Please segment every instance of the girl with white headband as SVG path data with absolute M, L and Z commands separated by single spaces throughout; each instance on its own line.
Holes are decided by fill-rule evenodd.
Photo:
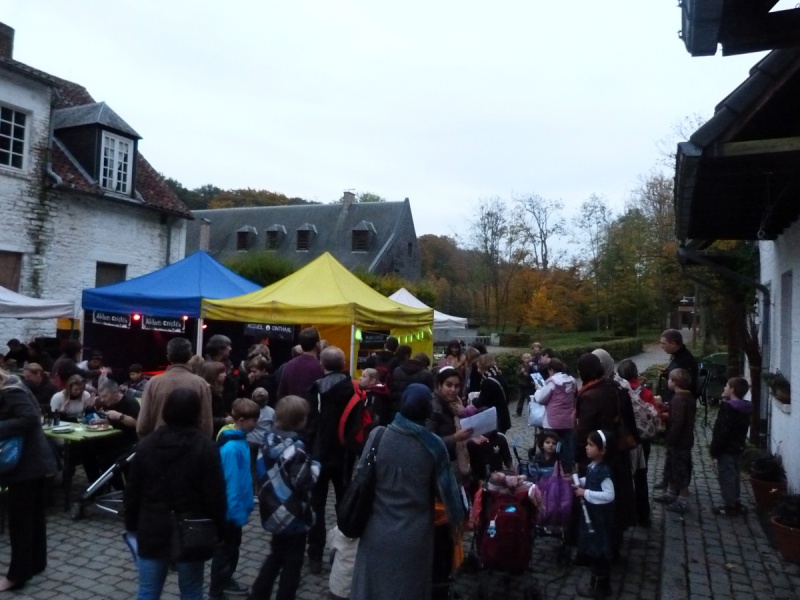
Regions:
M 590 559 L 591 577 L 589 585 L 579 585 L 578 595 L 583 597 L 604 598 L 611 595 L 610 568 L 613 555 L 612 532 L 613 528 L 615 491 L 610 467 L 604 461 L 609 442 L 610 433 L 602 430 L 595 430 L 588 433 L 586 447 L 586 456 L 591 461 L 586 470 L 586 476 L 579 479 L 580 485 L 574 486 L 576 496 L 583 499 L 588 512 L 588 519 L 581 519 L 578 543 L 578 551 Z

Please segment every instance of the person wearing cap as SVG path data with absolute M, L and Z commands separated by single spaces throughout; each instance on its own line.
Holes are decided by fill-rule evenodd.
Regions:
M 38 363 L 33 363 L 29 362 L 23 369 L 23 382 L 33 394 L 36 398 L 44 414 L 50 412 L 50 402 L 53 396 L 58 392 L 58 388 L 50 382 L 50 377 Z
M 7 344 L 9 351 L 5 356 L 5 361 L 15 360 L 18 366 L 23 366 L 28 360 L 28 349 L 25 345 L 21 343 L 19 339 L 14 338 L 8 341 Z

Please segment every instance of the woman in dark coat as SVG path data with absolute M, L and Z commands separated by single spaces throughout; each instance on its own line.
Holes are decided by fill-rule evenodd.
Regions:
M 33 576 L 44 571 L 47 564 L 47 546 L 45 510 L 46 478 L 55 474 L 57 470 L 55 457 L 43 433 L 41 425 L 41 411 L 37 400 L 19 378 L 0 370 L 0 439 L 21 435 L 24 441 L 21 456 L 15 469 L 0 478 L 0 486 L 8 486 L 7 508 L 11 558 L 6 576 L 0 579 L 0 592 L 22 588 Z
M 587 353 L 580 357 L 578 363 L 578 371 L 583 385 L 578 393 L 576 408 L 575 449 L 575 460 L 582 475 L 588 464 L 586 453 L 587 435 L 594 430 L 619 431 L 620 422 L 624 422 L 630 431 L 635 434 L 636 430 L 627 390 L 622 389 L 615 381 L 605 377 L 604 369 L 599 358 L 595 354 Z M 616 513 L 614 539 L 615 552 L 618 553 L 624 530 L 636 524 L 636 508 L 629 452 L 616 452 L 610 447 L 606 456 L 606 461 L 612 471 L 615 490 L 615 499 Z
M 131 463 L 128 482 L 124 495 L 126 530 L 137 533 L 139 560 L 139 600 L 152 600 L 160 597 L 170 562 L 171 528 L 171 513 L 198 518 L 211 518 L 221 533 L 225 522 L 226 508 L 225 487 L 219 453 L 216 444 L 199 430 L 201 400 L 196 391 L 179 388 L 170 393 L 163 407 L 163 419 L 165 424 L 141 442 Z M 204 562 L 180 562 L 176 563 L 182 600 L 202 600 Z
M 511 428 L 511 421 L 507 393 L 507 383 L 497 367 L 494 357 L 489 354 L 484 354 L 477 360 L 477 368 L 482 377 L 479 395 L 472 403 L 478 409 L 495 407 L 497 415 L 497 430 L 504 434 Z

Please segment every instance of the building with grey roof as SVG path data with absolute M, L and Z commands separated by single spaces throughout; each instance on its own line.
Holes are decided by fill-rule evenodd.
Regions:
M 274 252 L 290 260 L 300 267 L 328 251 L 350 271 L 360 267 L 378 275 L 395 274 L 412 281 L 419 279 L 421 268 L 419 248 L 409 200 L 398 202 L 356 203 L 352 193 L 346 191 L 341 203 L 216 209 L 194 211 L 195 220 L 188 224 L 186 238 L 186 254 L 202 249 L 221 261 L 243 252 Z

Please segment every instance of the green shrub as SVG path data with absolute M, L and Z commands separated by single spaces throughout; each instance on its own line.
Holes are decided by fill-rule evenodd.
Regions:
M 531 335 L 527 333 L 504 333 L 500 334 L 499 345 L 504 347 L 523 348 L 530 346 L 532 342 Z

